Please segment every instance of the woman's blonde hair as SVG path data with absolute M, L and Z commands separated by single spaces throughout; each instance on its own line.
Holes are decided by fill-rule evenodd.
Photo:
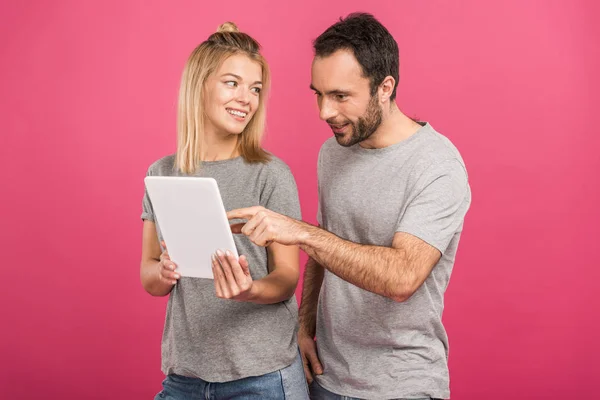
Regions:
M 177 130 L 178 132 L 176 166 L 182 173 L 191 174 L 197 171 L 200 166 L 204 131 L 204 112 L 203 107 L 204 85 L 207 80 L 221 65 L 229 57 L 236 54 L 245 55 L 260 64 L 262 68 L 262 87 L 256 112 L 239 137 L 237 147 L 242 157 L 248 162 L 266 162 L 270 160 L 270 155 L 261 146 L 261 141 L 265 126 L 266 114 L 266 97 L 270 84 L 270 73 L 267 62 L 260 53 L 260 46 L 258 42 L 248 35 L 239 31 L 235 23 L 227 22 L 219 27 L 216 33 L 212 34 L 209 38 L 194 49 L 187 61 L 182 76 L 178 104 Z

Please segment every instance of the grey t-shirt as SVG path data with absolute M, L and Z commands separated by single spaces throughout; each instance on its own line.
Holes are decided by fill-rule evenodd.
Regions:
M 317 377 L 319 384 L 333 392 L 352 397 L 380 399 L 399 398 L 449 398 L 448 339 L 442 323 L 443 297 L 452 270 L 465 215 L 470 204 L 471 196 L 464 164 L 460 154 L 448 139 L 435 131 L 429 124 L 425 124 L 418 132 L 402 142 L 380 149 L 365 149 L 357 145 L 348 148 L 338 145 L 333 137 L 325 142 L 320 152 L 318 169 L 319 187 L 319 206 L 318 221 L 322 227 L 344 239 L 367 245 L 391 246 L 395 232 L 406 232 L 423 240 L 439 250 L 443 256 L 424 283 L 410 299 L 400 303 L 357 287 L 326 271 L 319 298 L 316 333 L 319 356 L 324 368 L 324 374 Z
M 162 371 L 166 374 L 173 373 L 186 376 L 197 377 L 210 382 L 222 382 L 266 374 L 289 366 L 297 355 L 297 305 L 295 297 L 279 303 L 263 305 L 216 298 L 213 280 L 187 277 L 182 277 L 172 290 L 168 302 L 162 342 Z M 203 163 L 196 176 L 211 177 L 216 179 L 226 210 L 259 205 L 297 219 L 301 218 L 297 188 L 293 177 L 287 165 L 275 157 L 268 163 L 246 163 L 241 156 L 233 159 Z M 244 235 L 234 235 L 235 243 L 239 254 L 247 257 L 253 279 L 257 280 L 267 275 L 267 250 L 252 243 Z M 167 156 L 152 164 L 147 175 L 160 176 L 182 176 L 174 167 L 174 156 Z M 144 196 L 142 219 L 156 221 L 148 193 Z M 162 241 L 160 229 L 157 223 L 157 234 Z

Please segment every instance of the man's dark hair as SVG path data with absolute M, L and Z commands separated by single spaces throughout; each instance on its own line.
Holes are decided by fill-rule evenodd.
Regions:
M 313 41 L 313 45 L 316 57 L 326 57 L 339 50 L 348 50 L 352 52 L 362 68 L 364 76 L 370 80 L 371 86 L 371 96 L 375 95 L 379 86 L 386 76 L 392 76 L 395 80 L 395 85 L 390 100 L 394 100 L 399 79 L 399 52 L 397 43 L 389 32 L 373 15 L 366 13 L 352 13 L 330 27 Z

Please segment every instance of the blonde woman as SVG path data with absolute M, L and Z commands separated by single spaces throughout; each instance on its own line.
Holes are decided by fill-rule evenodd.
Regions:
M 265 248 L 257 246 L 244 236 L 235 234 L 236 247 L 241 256 L 239 260 L 216 249 L 213 261 L 214 280 L 180 276 L 174 263 L 170 259 L 147 192 L 143 200 L 143 237 L 141 271 L 141 282 L 146 291 L 155 296 L 169 296 L 162 342 L 162 370 L 167 375 L 157 399 L 308 399 L 308 391 L 296 341 L 297 321 L 297 305 L 294 295 L 299 276 L 299 251 L 297 247 L 273 244 Z M 300 219 L 300 208 L 295 181 L 287 165 L 260 147 L 265 121 L 265 103 L 270 77 L 267 63 L 259 52 L 259 44 L 247 34 L 239 32 L 233 23 L 226 23 L 193 51 L 188 60 L 182 76 L 178 107 L 178 153 L 159 159 L 148 168 L 148 175 L 175 176 L 202 176 L 216 178 L 226 210 L 258 205 Z

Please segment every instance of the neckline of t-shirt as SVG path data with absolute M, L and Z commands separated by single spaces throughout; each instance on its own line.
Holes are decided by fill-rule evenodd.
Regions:
M 231 158 L 222 160 L 208 161 L 201 161 L 201 167 L 208 167 L 212 166 L 238 162 L 243 159 L 242 155 Z
M 381 148 L 364 148 L 357 144 L 351 147 L 353 151 L 360 154 L 371 155 L 378 155 L 394 151 L 407 146 L 414 142 L 421 137 L 427 132 L 432 129 L 431 125 L 427 122 L 424 122 L 418 130 L 412 135 L 406 139 L 388 146 Z

